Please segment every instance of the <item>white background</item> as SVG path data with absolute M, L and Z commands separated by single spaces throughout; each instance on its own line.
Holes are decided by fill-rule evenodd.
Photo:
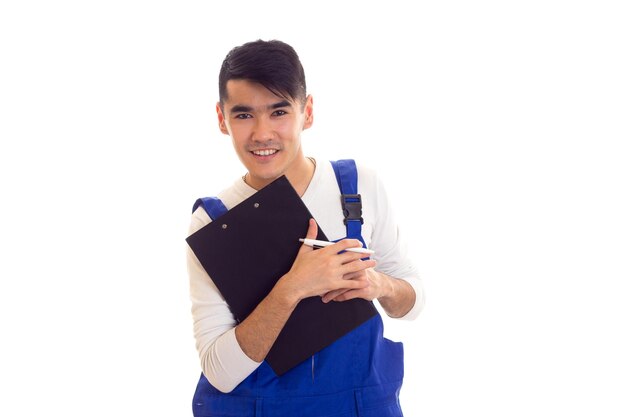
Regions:
M 378 169 L 386 183 L 428 291 L 426 309 L 416 322 L 387 323 L 388 337 L 405 341 L 407 374 L 401 398 L 407 416 L 625 416 L 626 412 L 625 202 L 626 18 L 619 1 L 431 1 L 408 3 L 396 1 L 272 2 L 126 1 L 5 1 L 0 7 L 0 258 L 0 416 L 191 416 L 191 397 L 200 371 L 192 334 L 184 251 L 191 204 L 197 197 L 216 193 L 244 172 L 231 149 L 229 139 L 218 131 L 214 110 L 219 65 L 230 48 L 250 40 L 278 38 L 292 44 L 300 54 L 315 103 L 316 124 L 302 136 L 307 154 L 330 159 L 351 157 Z

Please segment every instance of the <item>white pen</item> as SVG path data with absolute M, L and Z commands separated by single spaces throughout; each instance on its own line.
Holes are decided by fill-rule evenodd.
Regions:
M 322 241 L 313 239 L 303 239 L 301 238 L 298 240 L 308 246 L 315 247 L 324 247 L 332 245 L 337 242 Z M 344 250 L 347 251 L 366 254 L 372 254 L 376 253 L 372 250 L 364 248 L 349 248 Z

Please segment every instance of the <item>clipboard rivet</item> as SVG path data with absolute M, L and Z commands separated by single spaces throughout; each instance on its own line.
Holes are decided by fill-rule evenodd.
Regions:
M 258 203 L 254 203 L 254 207 L 257 208 L 261 205 L 257 202 Z
M 229 226 L 227 224 L 222 224 L 222 229 L 225 229 Z

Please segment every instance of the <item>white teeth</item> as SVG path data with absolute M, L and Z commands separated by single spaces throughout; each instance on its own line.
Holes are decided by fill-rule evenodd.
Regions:
M 277 152 L 277 150 L 273 150 L 263 150 L 253 151 L 254 154 L 260 156 L 266 156 L 271 155 Z

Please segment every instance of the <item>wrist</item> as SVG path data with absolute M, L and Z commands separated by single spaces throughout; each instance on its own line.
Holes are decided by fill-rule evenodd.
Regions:
M 278 281 L 272 291 L 275 297 L 287 308 L 294 309 L 297 305 L 303 298 L 298 293 L 297 289 L 290 285 L 288 274 L 286 274 Z
M 376 271 L 372 271 L 377 275 L 378 273 L 381 290 L 381 294 L 378 300 L 392 299 L 396 291 L 394 279 L 384 274 Z

